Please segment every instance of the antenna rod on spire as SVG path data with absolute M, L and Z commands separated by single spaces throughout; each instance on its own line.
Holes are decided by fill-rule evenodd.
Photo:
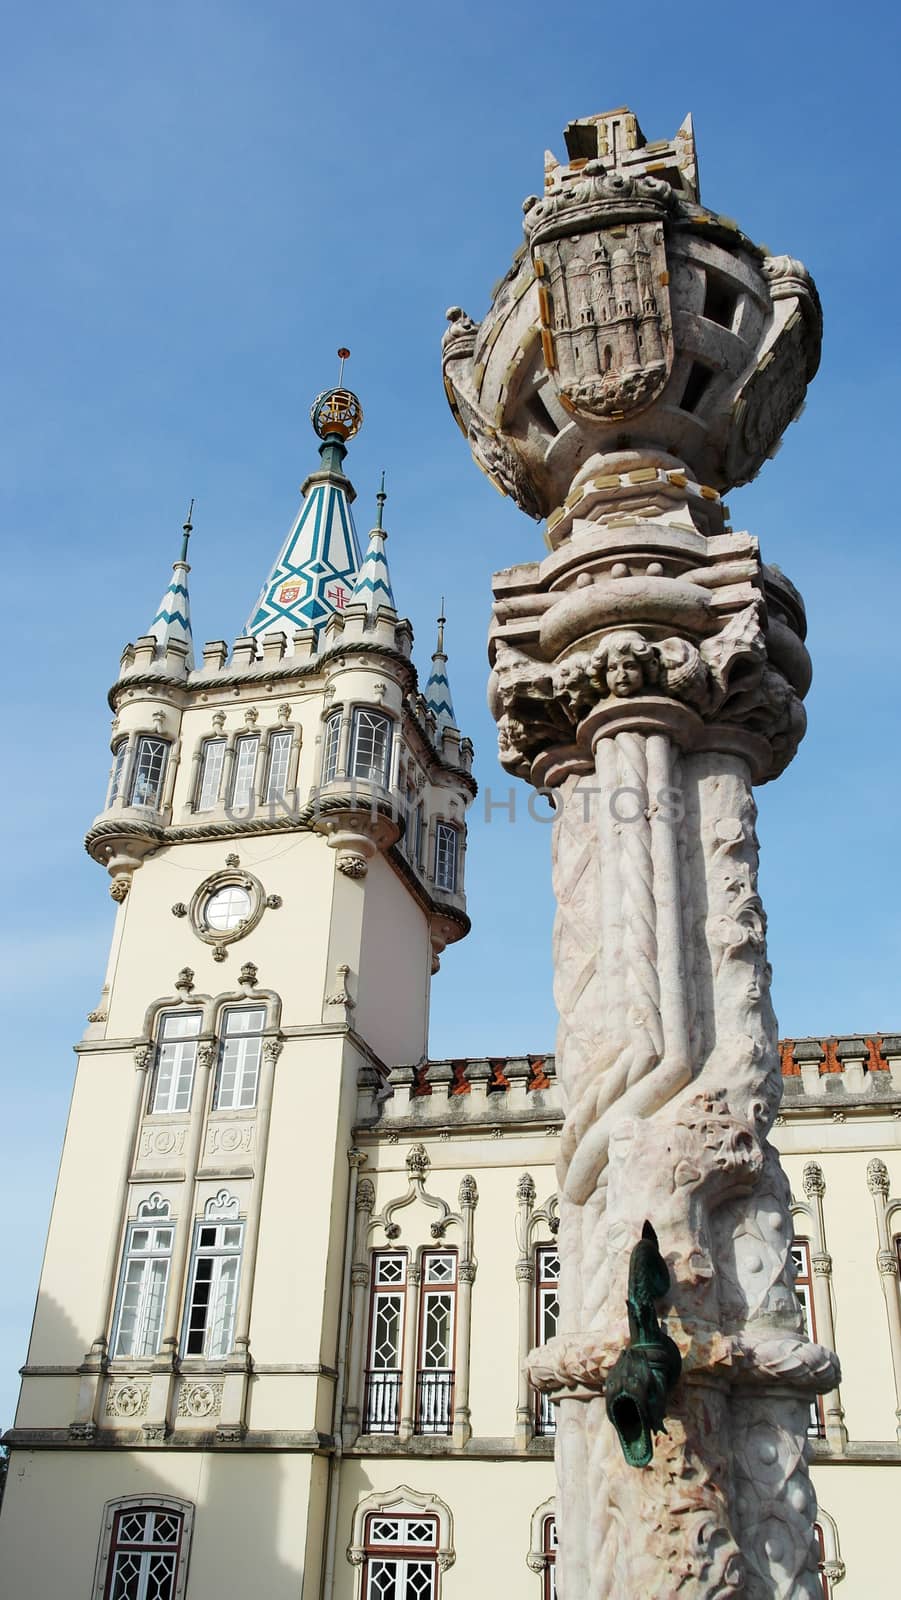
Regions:
M 377 515 L 376 526 L 380 531 L 383 526 L 383 510 L 387 497 L 385 489 L 385 470 L 382 468 L 380 487 L 376 497 L 377 503 Z
M 195 500 L 192 497 L 185 522 L 183 525 L 183 542 L 181 556 L 180 558 L 182 562 L 187 562 L 188 542 L 193 529 L 192 517 Z
M 340 347 L 337 352 L 339 360 L 338 388 L 343 386 L 344 363 L 350 356 L 350 350 L 345 347 Z

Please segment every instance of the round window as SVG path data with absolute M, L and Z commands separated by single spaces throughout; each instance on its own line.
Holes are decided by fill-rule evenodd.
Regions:
M 251 896 L 246 888 L 236 884 L 230 884 L 218 889 L 209 896 L 204 909 L 204 920 L 207 927 L 217 932 L 224 932 L 233 930 L 250 917 L 252 906 Z

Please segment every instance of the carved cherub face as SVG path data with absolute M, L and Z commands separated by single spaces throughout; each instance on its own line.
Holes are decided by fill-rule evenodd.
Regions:
M 608 694 L 620 698 L 626 698 L 639 693 L 647 686 L 656 682 L 658 662 L 654 648 L 638 634 L 622 632 L 610 636 L 595 654 L 595 666 L 606 687 Z

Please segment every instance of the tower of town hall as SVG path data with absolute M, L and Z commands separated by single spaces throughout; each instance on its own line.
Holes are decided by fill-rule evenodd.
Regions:
M 412 659 L 413 631 L 396 606 L 387 564 L 383 486 L 367 548 L 358 543 L 344 458 L 363 417 L 357 397 L 342 387 L 319 396 L 312 413 L 321 459 L 302 486 L 302 507 L 239 640 L 206 644 L 196 660 L 190 619 L 187 521 L 182 552 L 148 631 L 126 647 L 111 695 L 112 767 L 104 803 L 85 840 L 89 853 L 107 873 L 116 916 L 105 982 L 83 1038 L 16 1427 L 16 1439 L 39 1447 L 29 1459 L 27 1504 L 5 1521 L 4 1593 L 38 1597 L 70 1591 L 126 1598 L 171 1596 L 192 1521 L 191 1595 L 281 1591 L 258 1565 L 261 1544 L 291 1572 L 320 1570 L 336 1399 L 351 1146 L 360 1085 L 386 1090 L 389 1068 L 425 1058 L 430 985 L 443 948 L 469 931 L 463 892 L 465 813 L 474 793 L 471 746 L 455 725 L 442 638 L 423 693 Z M 208 1493 L 217 1501 L 207 1542 L 194 1510 Z M 97 1558 L 97 1529 L 107 1516 L 109 1537 Z M 72 1527 L 64 1539 L 52 1531 L 63 1514 Z

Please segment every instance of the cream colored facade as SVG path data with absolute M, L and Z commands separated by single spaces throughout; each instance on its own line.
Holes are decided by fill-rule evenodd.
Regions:
M 115 794 L 88 834 L 89 849 L 109 870 L 117 913 L 106 983 L 84 1035 L 18 1413 L 0 1543 L 4 1600 L 156 1595 L 211 1600 L 257 1592 L 273 1600 L 356 1600 L 379 1594 L 440 1600 L 498 1589 L 533 1600 L 552 1593 L 553 1435 L 522 1375 L 523 1356 L 540 1334 L 542 1271 L 552 1318 L 556 1140 L 562 1118 L 551 1059 L 427 1063 L 429 983 L 441 949 L 468 929 L 463 892 L 465 812 L 474 795 L 468 744 L 454 727 L 438 727 L 417 689 L 408 626 L 390 610 L 353 606 L 312 637 L 207 648 L 200 671 L 189 672 L 184 650 L 145 639 L 127 651 L 113 696 L 114 750 L 123 749 Z M 901 1230 L 901 1039 L 787 1045 L 785 1106 L 776 1129 L 811 1270 L 808 1294 L 819 1339 L 837 1343 L 844 1369 L 842 1391 L 826 1397 L 812 1451 L 825 1548 L 824 1590 L 855 1600 L 893 1593 L 891 1518 L 901 1467 L 901 1315 L 896 1234 Z M 156 1349 L 120 1354 L 127 1256 L 136 1231 L 165 1235 L 165 1288 L 140 1311 Z M 190 1353 L 203 1230 L 241 1233 L 234 1278 L 212 1275 L 203 1338 L 215 1310 L 227 1349 Z M 244 739 L 259 740 L 247 805 L 197 808 L 205 743 L 224 740 L 222 795 Z M 179 1549 L 136 1545 L 132 1588 L 111 1589 L 121 1518 L 130 1507 L 174 1518 Z M 257 1075 L 240 1103 L 220 1104 L 230 1015 L 258 1019 Z M 391 721 L 391 754 L 384 784 L 351 778 L 349 750 L 361 707 Z M 160 1110 L 162 1019 L 192 1019 L 192 1088 Z M 375 1262 L 402 1276 L 392 1344 L 374 1354 Z M 155 806 L 129 804 L 140 738 L 167 744 Z M 205 908 L 222 890 L 235 890 L 247 910 L 234 928 L 210 926 Z M 436 883 L 437 825 L 457 829 L 455 882 Z M 266 791 L 274 736 L 291 736 L 283 793 L 272 803 Z M 372 1544 L 401 1521 L 421 1547 Z M 334 778 L 323 772 L 330 719 L 338 717 Z

